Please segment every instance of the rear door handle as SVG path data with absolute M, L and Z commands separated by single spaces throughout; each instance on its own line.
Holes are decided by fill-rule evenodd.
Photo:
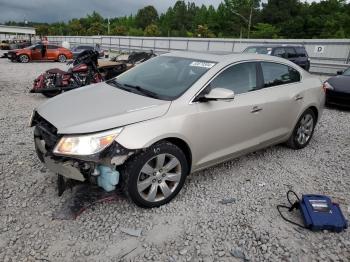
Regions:
M 299 95 L 296 95 L 295 98 L 296 101 L 304 99 L 303 98 L 303 96 Z
M 251 111 L 251 113 L 255 113 L 263 110 L 263 109 L 257 106 L 254 106 Z

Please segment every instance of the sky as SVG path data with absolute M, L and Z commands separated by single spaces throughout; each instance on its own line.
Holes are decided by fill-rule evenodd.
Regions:
M 78 18 L 83 17 L 95 10 L 104 17 L 117 17 L 126 15 L 135 14 L 137 10 L 147 5 L 151 5 L 155 6 L 159 13 L 164 12 L 169 6 L 173 6 L 176 0 L 0 0 L 0 24 L 10 20 L 15 21 L 21 21 L 48 22 L 67 21 L 73 18 Z M 203 4 L 207 5 L 211 4 L 217 7 L 222 0 L 189 0 L 199 5 Z M 307 0 L 310 2 L 313 0 Z

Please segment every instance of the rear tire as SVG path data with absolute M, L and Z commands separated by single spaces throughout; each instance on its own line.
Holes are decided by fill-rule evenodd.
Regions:
M 310 68 L 310 62 L 307 62 L 305 66 L 305 70 L 309 72 Z
M 23 54 L 18 57 L 18 61 L 22 63 L 28 63 L 29 61 L 30 60 L 28 55 Z
M 58 57 L 58 62 L 63 63 L 65 63 L 67 60 L 66 56 L 62 54 L 61 53 Z
M 162 141 L 137 154 L 128 160 L 122 171 L 122 178 L 121 187 L 125 194 L 137 205 L 141 207 L 148 208 L 158 207 L 167 203 L 175 197 L 182 188 L 189 170 L 189 166 L 183 151 L 173 144 L 166 141 Z
M 307 146 L 311 140 L 317 120 L 315 114 L 311 109 L 307 109 L 300 117 L 294 129 L 292 134 L 286 143 L 288 147 L 297 150 L 301 149 Z

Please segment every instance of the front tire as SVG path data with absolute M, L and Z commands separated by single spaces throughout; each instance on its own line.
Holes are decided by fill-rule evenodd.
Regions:
M 22 63 L 28 63 L 29 61 L 30 60 L 28 55 L 23 54 L 18 57 L 18 61 Z
M 61 90 L 59 90 L 57 91 L 44 92 L 42 93 L 45 97 L 50 98 L 51 98 L 60 94 L 61 92 Z
M 122 188 L 125 194 L 138 206 L 148 208 L 158 207 L 171 201 L 176 196 L 183 186 L 186 177 L 189 171 L 189 166 L 186 157 L 182 150 L 175 145 L 166 141 L 162 141 L 150 147 L 138 154 L 134 156 L 126 163 L 122 172 Z
M 309 143 L 313 135 L 315 126 L 317 120 L 315 114 L 311 109 L 307 109 L 301 116 L 298 121 L 294 129 L 292 134 L 286 144 L 289 147 L 296 150 L 301 149 L 307 146 Z

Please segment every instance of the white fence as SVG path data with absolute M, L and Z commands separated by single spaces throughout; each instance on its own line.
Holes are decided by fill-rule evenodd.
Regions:
M 153 37 L 136 37 L 114 36 L 49 36 L 49 41 L 60 43 L 67 40 L 73 46 L 81 44 L 86 44 L 93 45 L 97 43 L 101 45 L 104 49 L 112 49 L 120 51 L 149 50 L 153 50 L 156 52 L 166 52 L 178 50 L 212 52 L 231 52 L 236 53 L 241 52 L 247 47 L 252 45 L 273 44 L 296 44 L 305 46 L 311 60 L 311 72 L 333 74 L 339 70 L 347 68 L 350 64 L 350 39 L 268 39 L 236 39 L 202 38 L 175 38 Z

